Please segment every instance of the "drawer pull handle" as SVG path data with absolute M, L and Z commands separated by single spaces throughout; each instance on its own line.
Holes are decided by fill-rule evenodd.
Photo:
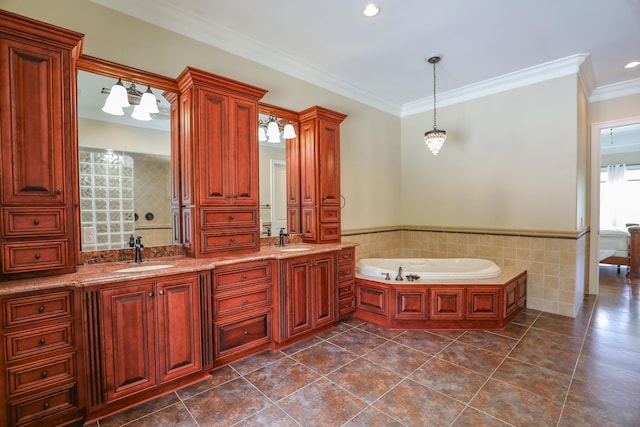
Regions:
M 49 403 L 47 402 L 45 402 L 43 406 L 45 408 L 43 409 L 48 409 L 49 407 Z
M 40 259 L 40 256 L 42 256 L 38 253 L 35 254 L 35 259 Z
M 41 378 L 46 378 L 48 375 L 47 371 L 43 371 L 41 375 L 43 377 Z
M 39 225 L 40 222 L 39 219 L 34 219 L 33 223 L 35 224 L 33 225 Z
M 248 331 L 244 330 L 246 331 L 243 332 L 245 336 L 248 335 Z
M 38 309 L 39 314 L 40 313 L 43 313 L 45 311 L 45 307 L 44 306 L 40 306 Z
M 39 342 L 40 345 L 44 345 L 46 341 L 45 342 L 45 338 L 41 338 Z

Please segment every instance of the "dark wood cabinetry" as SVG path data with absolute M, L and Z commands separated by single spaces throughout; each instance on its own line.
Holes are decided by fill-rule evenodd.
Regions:
M 276 277 L 275 261 L 265 260 L 266 261 L 246 262 L 222 266 L 215 269 L 212 274 L 213 333 L 214 349 L 214 366 L 220 366 L 270 347 L 272 342 L 272 314 L 274 310 L 274 300 L 273 296 Z
M 0 11 L 0 85 L 2 92 L 0 100 L 0 209 L 2 217 L 0 225 L 1 266 L 0 279 L 57 274 L 75 271 L 75 246 L 76 226 L 74 222 L 73 199 L 77 176 L 75 160 L 77 145 L 74 102 L 76 87 L 74 64 L 83 35 L 78 33 Z
M 335 253 L 328 253 L 319 255 L 291 258 L 281 263 L 281 270 L 279 310 L 280 316 L 278 342 L 283 342 L 295 337 L 305 337 L 308 333 L 324 327 L 332 325 L 336 319 L 335 306 L 336 302 Z
M 86 326 L 88 343 L 87 358 L 90 368 L 89 417 L 101 415 L 149 397 L 146 391 L 157 393 L 160 387 L 173 381 L 193 374 L 200 375 L 203 370 L 203 346 L 201 322 L 202 311 L 201 292 L 207 282 L 198 275 L 190 274 L 178 276 L 170 276 L 155 280 L 142 280 L 101 287 L 85 291 Z
M 340 241 L 341 236 L 340 213 L 341 196 L 340 191 L 340 123 L 345 119 L 346 115 L 320 107 L 315 106 L 300 113 L 300 144 L 299 151 L 300 173 L 300 200 L 301 232 L 304 240 L 308 242 L 321 243 Z
M 355 248 L 346 248 L 337 252 L 337 278 L 338 284 L 337 293 L 338 315 L 338 319 L 343 319 L 352 314 L 355 310 Z
M 258 122 L 258 100 L 265 94 L 265 90 L 188 67 L 178 78 L 181 128 L 180 148 L 181 162 L 181 198 L 183 237 L 187 254 L 194 257 L 209 256 L 236 250 L 257 250 L 259 246 L 259 223 L 258 148 L 257 134 Z
M 71 288 L 63 288 L 54 291 L 12 295 L 1 300 L 3 316 L 0 332 L 3 338 L 4 353 L 0 360 L 0 402 L 0 425 L 17 426 L 33 426 L 56 425 L 82 419 L 84 414 L 84 387 L 80 290 Z

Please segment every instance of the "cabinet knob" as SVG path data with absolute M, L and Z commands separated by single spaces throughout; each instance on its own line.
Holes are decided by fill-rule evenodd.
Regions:
M 40 313 L 43 313 L 45 311 L 45 307 L 44 306 L 40 306 L 38 309 L 39 314 Z
M 149 292 L 148 295 L 149 297 L 153 297 L 154 296 L 153 292 Z
M 243 332 L 245 336 L 248 335 L 248 331 L 245 331 Z
M 232 215 L 229 216 L 229 221 L 230 221 L 234 220 L 234 216 Z
M 61 195 L 62 193 L 62 189 L 57 189 L 56 191 L 56 195 Z
M 48 375 L 47 371 L 43 371 L 41 375 L 43 377 L 41 378 L 46 378 Z
M 243 274 L 242 277 L 243 280 L 246 280 L 247 279 L 247 275 L 245 274 Z
M 235 243 L 235 239 L 231 238 L 230 241 L 230 243 Z
M 44 409 L 48 409 L 50 405 L 49 404 L 48 402 L 45 402 L 43 406 Z
M 34 257 L 36 258 L 34 259 L 40 259 L 41 255 L 38 253 L 36 253 Z
M 159 295 L 163 295 L 164 293 L 163 289 L 162 291 L 161 289 L 158 293 Z
M 46 341 L 45 342 L 45 338 L 41 338 L 39 342 L 40 345 L 44 345 Z
M 249 301 L 246 299 L 245 298 L 242 302 L 243 304 L 247 304 Z
M 39 219 L 34 219 L 33 223 L 35 224 L 33 225 L 39 225 L 40 222 Z

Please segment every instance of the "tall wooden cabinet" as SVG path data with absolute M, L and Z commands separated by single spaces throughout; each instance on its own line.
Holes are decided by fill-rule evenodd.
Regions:
M 259 246 L 259 208 L 258 163 L 258 101 L 265 94 L 265 90 L 189 67 L 178 77 L 181 126 L 181 197 L 183 236 L 187 254 L 196 257 L 209 256 L 236 250 L 257 250 Z
M 300 113 L 300 148 L 299 157 L 300 165 L 301 217 L 301 231 L 304 241 L 312 243 L 324 243 L 340 241 L 341 235 L 341 224 L 340 207 L 341 203 L 340 184 L 340 124 L 345 119 L 346 115 L 321 107 L 315 106 Z
M 1 231 L 0 236 L 1 258 L 0 280 L 19 277 L 58 274 L 75 271 L 77 233 L 73 208 L 74 191 L 77 181 L 77 141 L 74 104 L 76 85 L 74 63 L 84 35 L 0 10 L 0 85 L 2 92 L 0 99 L 0 187 Z

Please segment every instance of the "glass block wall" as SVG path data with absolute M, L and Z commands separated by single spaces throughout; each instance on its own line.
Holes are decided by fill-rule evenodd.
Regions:
M 95 227 L 96 243 L 82 241 L 82 250 L 99 250 L 115 248 L 122 248 L 128 246 L 129 236 L 134 233 L 134 160 L 129 156 L 106 151 L 95 151 L 80 147 L 79 153 L 80 183 L 81 227 Z

